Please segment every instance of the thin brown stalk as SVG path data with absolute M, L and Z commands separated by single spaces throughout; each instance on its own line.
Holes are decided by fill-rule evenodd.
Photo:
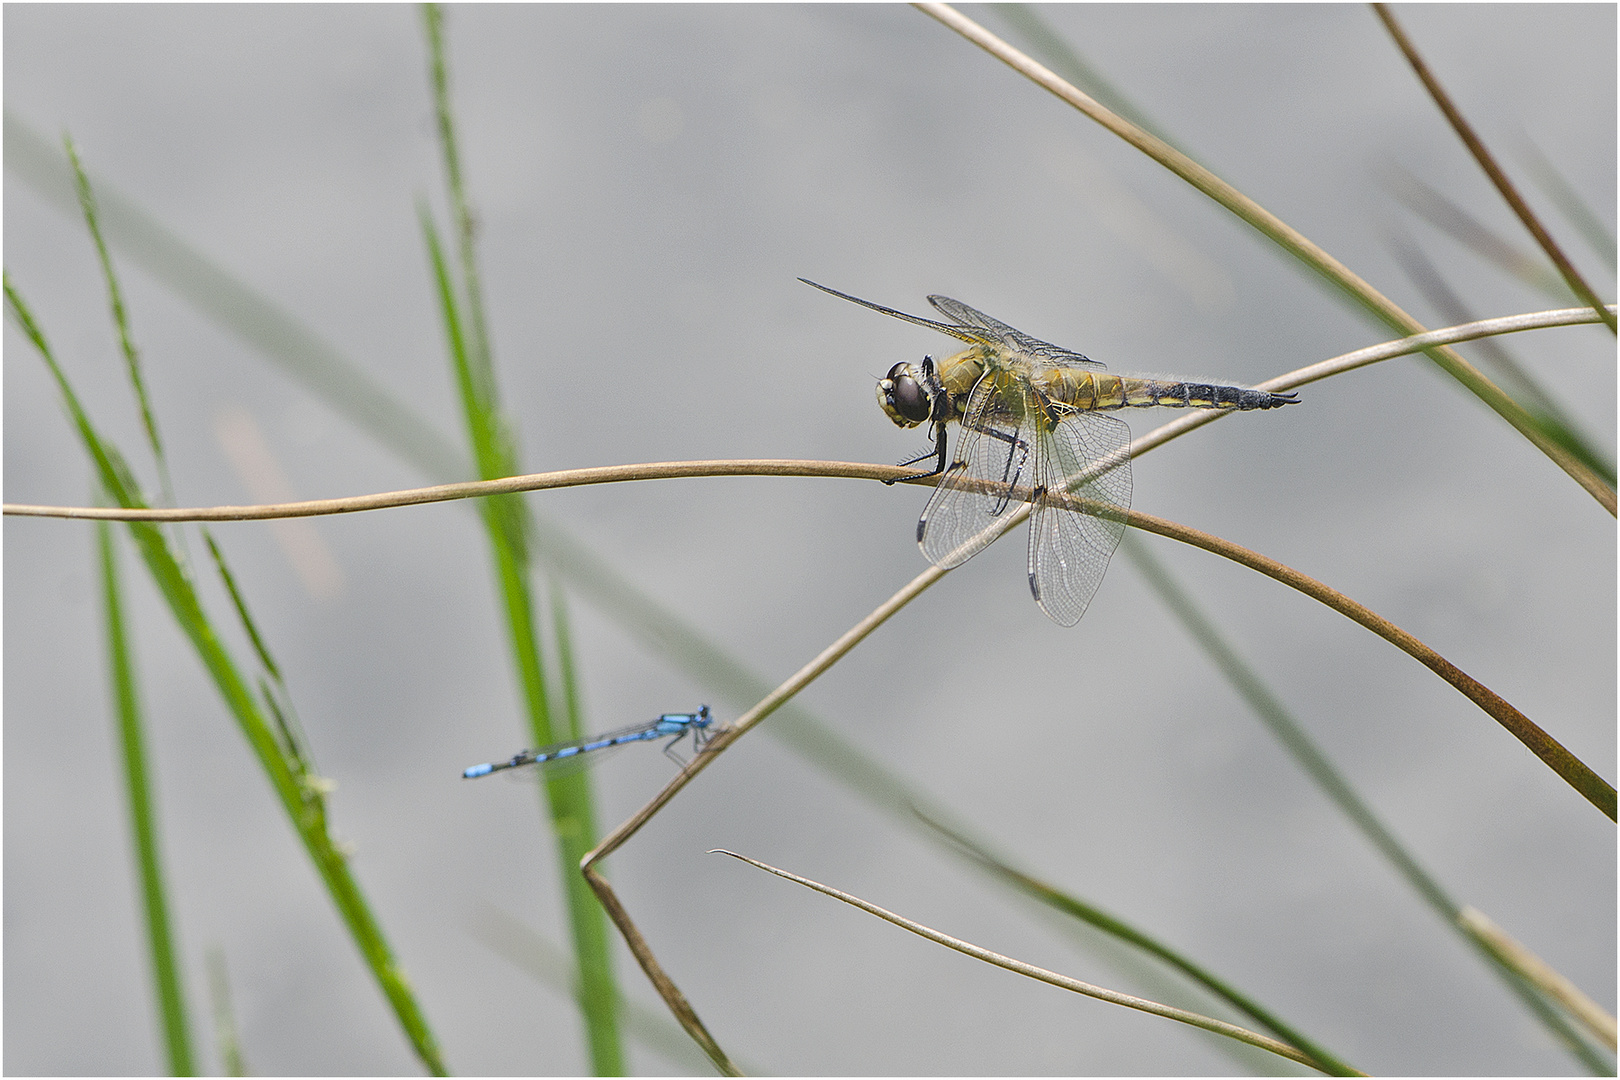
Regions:
M 1129 525 L 1208 550 L 1278 580 L 1332 608 L 1387 640 L 1444 679 L 1507 730 L 1610 819 L 1616 820 L 1616 790 L 1561 744 L 1505 700 L 1406 631 L 1326 585 L 1283 564 L 1225 540 L 1173 522 L 1132 511 L 1128 519 Z
M 1617 331 L 1616 316 L 1608 310 L 1592 288 L 1586 282 L 1539 220 L 1430 69 L 1385 3 L 1372 3 L 1373 9 L 1448 121 L 1502 196 L 1557 268 L 1572 291 L 1595 310 L 1613 333 Z
M 1229 1023 L 1188 1011 L 1090 984 L 991 951 L 945 934 L 844 892 L 725 849 L 713 849 L 710 853 L 723 854 L 841 901 L 936 943 L 982 961 L 1048 984 L 1103 1001 L 1174 1020 L 1244 1042 L 1322 1071 L 1328 1071 L 1307 1054 L 1292 1045 Z M 1347 1074 L 1360 1076 L 1365 1074 L 1351 1070 Z
M 661 997 L 677 1020 L 710 1059 L 722 1076 L 743 1075 L 709 1032 L 684 996 L 664 971 L 607 881 L 589 867 L 590 856 L 582 866 L 582 873 L 610 917 L 621 931 L 629 948 Z
M 1117 115 L 1045 67 L 945 3 L 915 3 L 915 7 L 978 46 L 1155 160 L 1267 237 L 1386 325 L 1411 336 L 1425 331 L 1421 323 L 1310 240 L 1218 176 L 1157 137 Z M 1425 350 L 1434 362 L 1484 402 L 1614 514 L 1614 492 L 1595 471 L 1549 437 L 1532 414 L 1493 383 L 1452 348 L 1435 345 Z
M 154 508 L 135 512 L 109 507 L 58 507 L 5 503 L 5 515 L 103 520 L 182 521 L 242 521 L 341 514 L 548 489 L 640 480 L 722 476 L 808 476 L 887 480 L 915 473 L 898 467 L 849 462 L 757 459 L 668 462 L 596 467 L 446 484 L 359 496 L 275 504 L 202 508 Z

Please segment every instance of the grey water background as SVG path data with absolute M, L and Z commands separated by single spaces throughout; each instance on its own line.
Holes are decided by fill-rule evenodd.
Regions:
M 801 286 L 798 275 L 916 313 L 938 291 L 1120 369 L 1257 381 L 1383 339 L 1227 215 L 1102 130 L 909 7 L 453 7 L 448 14 L 453 86 L 502 389 L 530 470 L 670 459 L 768 457 L 892 461 L 922 449 L 875 408 L 872 377 L 951 343 Z M 1034 872 L 1122 915 L 1229 978 L 1362 1069 L 1378 1073 L 1560 1073 L 1575 1065 L 1307 782 L 1120 556 L 1079 628 L 1057 628 L 1029 600 L 1020 532 L 948 576 L 808 690 L 802 701 L 845 737 L 966 817 Z M 7 6 L 5 108 L 51 138 L 70 131 L 93 173 L 313 329 L 458 443 L 463 440 L 415 207 L 444 205 L 419 15 L 406 7 Z M 1213 1010 L 1208 1001 L 1011 896 L 757 732 L 714 766 L 608 864 L 627 907 L 720 1043 L 755 1067 L 777 1073 L 1230 1073 L 1254 1063 L 1212 1036 L 1014 978 L 704 850 L 724 846 L 816 878 L 995 950 L 1110 987 Z M 316 520 L 301 572 L 263 523 L 215 527 L 288 680 L 332 796 L 334 825 L 456 1072 L 573 1074 L 586 1067 L 576 1010 L 474 935 L 492 905 L 560 943 L 566 934 L 549 837 L 523 785 L 461 782 L 458 771 L 526 744 L 480 528 L 468 505 L 446 505 Z M 1497 690 L 1611 780 L 1615 777 L 1615 522 L 1522 438 L 1421 360 L 1402 359 L 1304 389 L 1300 406 L 1225 420 L 1139 460 L 1133 505 L 1272 554 L 1367 603 Z M 1394 163 L 1519 243 L 1521 233 L 1364 6 L 1043 7 L 1065 37 L 1192 152 L 1427 321 L 1443 325 L 1391 255 L 1390 235 L 1419 244 L 1480 316 L 1566 306 L 1528 290 L 1401 209 L 1377 178 Z M 1458 899 L 1481 908 L 1610 1009 L 1615 1005 L 1615 828 L 1473 706 L 1394 648 L 1293 592 L 1207 555 L 1147 538 L 1374 807 Z M 5 1071 L 94 1074 L 162 1071 L 109 710 L 89 525 L 9 518 L 5 525 Z M 412 1073 L 418 1066 L 213 688 L 127 548 L 123 558 L 196 1039 L 208 1043 L 204 949 L 224 949 L 248 1064 L 259 1073 Z M 529 495 L 530 503 L 771 681 L 783 679 L 924 567 L 911 537 L 925 492 L 830 480 L 704 479 Z M 225 446 L 255 428 L 299 499 L 413 487 L 427 481 L 116 251 L 182 505 L 254 502 Z M 1614 6 L 1440 6 L 1397 11 L 1465 112 L 1521 179 L 1528 137 L 1613 228 L 1616 147 Z M 6 172 L 5 262 L 91 408 L 152 481 L 83 226 Z M 77 504 L 92 498 L 89 471 L 38 359 L 8 322 L 4 372 L 6 501 Z M 589 726 L 605 730 L 717 697 L 576 597 L 577 650 Z M 1615 435 L 1614 338 L 1584 326 L 1506 342 L 1612 455 Z M 661 755 L 630 749 L 596 772 L 604 828 L 632 812 L 671 775 Z M 1599 292 L 1613 295 L 1613 275 L 1527 185 Z M 658 1007 L 642 974 L 621 950 L 624 991 Z M 640 1072 L 689 1067 L 631 1045 Z

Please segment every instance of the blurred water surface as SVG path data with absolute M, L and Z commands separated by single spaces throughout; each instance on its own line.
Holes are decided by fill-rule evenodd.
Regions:
M 1251 382 L 1383 339 L 1231 218 L 1091 123 L 908 7 L 458 6 L 448 12 L 453 84 L 502 390 L 530 469 L 753 456 L 892 461 L 922 449 L 875 408 L 872 378 L 950 342 L 806 289 L 798 275 L 913 312 L 938 291 L 1111 366 Z M 1080 627 L 1058 629 L 1029 601 L 1019 534 L 953 573 L 810 689 L 806 705 L 1043 874 L 1187 950 L 1364 1070 L 1390 1073 L 1557 1073 L 1572 1063 L 1309 785 L 1119 556 Z M 444 205 L 418 13 L 405 7 L 7 6 L 5 107 L 48 137 L 71 132 L 92 172 L 301 320 L 458 442 L 461 429 L 414 207 Z M 776 1073 L 1223 1073 L 1247 1068 L 1214 1038 L 995 972 L 703 850 L 722 845 L 820 879 L 990 948 L 1128 992 L 1172 994 L 1144 968 L 1087 947 L 758 734 L 709 771 L 611 863 L 616 886 L 676 980 L 728 1050 Z M 563 940 L 550 841 L 521 785 L 462 783 L 459 770 L 525 744 L 477 519 L 460 505 L 316 520 L 337 580 L 313 589 L 263 524 L 215 528 L 287 675 L 361 878 L 457 1072 L 573 1073 L 587 1067 L 574 1008 L 483 947 L 468 929 L 486 901 Z M 1138 461 L 1134 505 L 1262 550 L 1338 587 L 1416 634 L 1524 710 L 1606 777 L 1615 777 L 1615 523 L 1557 469 L 1424 361 L 1403 359 L 1304 389 L 1299 407 L 1226 420 Z M 1083 5 L 1040 13 L 1186 148 L 1434 326 L 1443 324 L 1392 256 L 1391 235 L 1419 244 L 1480 316 L 1557 307 L 1402 210 L 1377 177 L 1398 164 L 1526 248 L 1528 244 L 1365 7 Z M 1612 1010 L 1616 924 L 1614 828 L 1463 698 L 1389 646 L 1286 590 L 1205 555 L 1151 542 L 1356 785 L 1457 898 L 1483 909 Z M 161 1072 L 109 715 L 88 525 L 11 519 L 5 525 L 5 1069 L 9 1073 Z M 225 949 L 248 1063 L 261 1073 L 409 1073 L 415 1062 L 228 717 L 133 559 L 125 557 L 174 898 L 199 1039 L 206 1038 L 203 949 Z M 785 677 L 925 566 L 911 538 L 926 493 L 847 481 L 708 479 L 534 494 L 532 504 L 772 681 Z M 365 493 L 427 481 L 121 256 L 131 315 L 183 505 L 252 501 L 227 444 L 246 416 L 297 498 Z M 1614 229 L 1616 12 L 1612 6 L 1402 7 L 1408 33 L 1517 177 L 1530 139 Z M 7 172 L 5 261 L 98 419 L 145 465 L 85 231 Z M 36 356 L 5 331 L 6 500 L 82 504 L 90 474 Z M 716 697 L 582 601 L 574 602 L 584 699 L 593 730 L 619 727 Z M 1614 454 L 1614 338 L 1587 326 L 1521 336 L 1507 345 Z M 661 755 L 624 753 L 598 772 L 602 823 L 618 822 L 670 775 Z M 1533 187 L 1529 192 L 1603 295 L 1613 276 Z M 654 998 L 626 956 L 625 991 Z M 632 1047 L 640 1071 L 678 1067 Z

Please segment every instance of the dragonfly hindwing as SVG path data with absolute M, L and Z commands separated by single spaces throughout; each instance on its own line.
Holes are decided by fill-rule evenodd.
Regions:
M 1031 592 L 1044 611 L 1060 625 L 1071 626 L 1079 622 L 1098 587 L 1125 528 L 1124 516 L 1131 501 L 1130 434 L 1126 424 L 1114 417 L 1094 412 L 1067 411 L 1050 431 L 1041 432 L 1045 442 L 1038 457 L 1041 470 L 1040 483 L 1049 495 L 1066 493 L 1080 503 L 1079 512 L 1047 497 L 1036 501 L 1029 540 L 1028 569 Z

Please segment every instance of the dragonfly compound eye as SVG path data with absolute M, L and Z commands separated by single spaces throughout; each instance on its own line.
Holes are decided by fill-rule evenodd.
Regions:
M 904 427 L 913 427 L 929 419 L 931 408 L 929 396 L 917 378 L 911 364 L 900 363 L 893 366 L 885 378 L 879 380 L 877 387 L 878 400 L 885 413 L 898 425 Z

